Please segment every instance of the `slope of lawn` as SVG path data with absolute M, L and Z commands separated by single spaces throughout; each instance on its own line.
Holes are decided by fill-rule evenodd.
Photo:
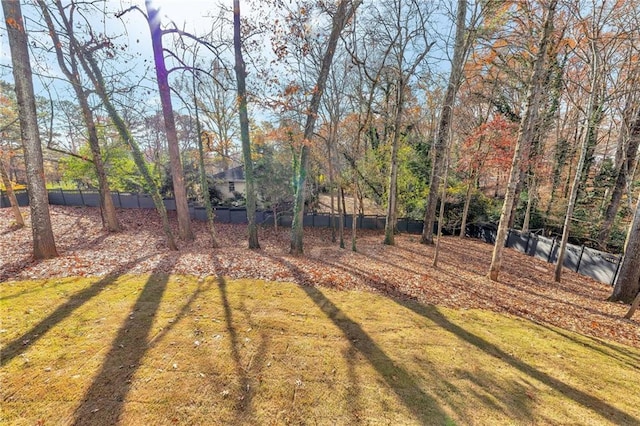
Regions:
M 640 424 L 640 349 L 487 310 L 445 308 L 403 301 L 365 291 L 340 291 L 281 282 L 158 274 L 130 275 L 79 278 L 75 277 L 6 282 L 0 285 L 0 341 L 2 352 L 0 424 L 154 425 L 279 424 L 460 424 Z

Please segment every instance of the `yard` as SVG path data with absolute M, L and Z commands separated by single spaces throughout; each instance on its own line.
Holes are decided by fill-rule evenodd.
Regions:
M 358 253 L 337 248 L 326 229 L 306 229 L 306 256 L 298 258 L 287 255 L 288 229 L 261 228 L 261 251 L 247 251 L 243 226 L 217 225 L 223 248 L 210 250 L 203 224 L 195 223 L 198 238 L 176 253 L 165 250 L 155 213 L 148 210 L 123 210 L 118 213 L 126 229 L 121 235 L 101 232 L 96 209 L 51 206 L 60 258 L 37 263 L 30 259 L 30 229 L 12 230 L 9 209 L 0 210 L 0 295 L 2 360 L 0 423 L 7 424 L 493 424 L 640 424 L 640 329 L 637 318 L 624 321 L 625 306 L 605 302 L 611 287 L 567 271 L 561 284 L 553 283 L 552 266 L 508 249 L 499 284 L 485 278 L 492 247 L 478 241 L 444 238 L 438 270 L 430 267 L 433 248 L 419 244 L 415 236 L 399 235 L 397 247 L 382 246 L 382 235 L 370 231 L 359 234 Z

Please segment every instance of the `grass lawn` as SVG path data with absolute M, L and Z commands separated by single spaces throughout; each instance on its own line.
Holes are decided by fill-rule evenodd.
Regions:
M 343 291 L 251 280 L 231 280 L 173 275 L 123 275 L 103 278 L 71 278 L 10 282 L 0 285 L 1 398 L 0 423 L 15 425 L 76 425 L 357 424 L 479 424 L 640 424 L 640 350 L 501 314 L 480 310 L 455 310 L 400 301 L 367 292 Z

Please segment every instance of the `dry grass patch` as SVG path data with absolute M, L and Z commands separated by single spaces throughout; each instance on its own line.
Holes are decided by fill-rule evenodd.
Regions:
M 284 283 L 156 274 L 9 282 L 0 285 L 2 363 L 0 423 L 16 425 L 51 424 L 133 425 L 224 424 L 640 424 L 640 350 L 485 310 L 457 310 L 396 301 L 370 292 L 329 290 Z

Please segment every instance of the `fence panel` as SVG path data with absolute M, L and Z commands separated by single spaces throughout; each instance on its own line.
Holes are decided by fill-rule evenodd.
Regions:
M 530 241 L 530 254 L 535 257 L 545 261 L 549 261 L 549 257 L 552 250 L 555 244 L 555 240 L 542 236 L 534 236 Z
M 164 199 L 163 201 L 166 210 L 176 210 L 176 204 L 175 199 Z
M 206 222 L 207 220 L 207 216 L 205 207 L 195 206 L 193 209 L 193 213 L 192 215 L 193 219 Z
M 13 192 L 16 197 L 19 206 L 23 207 L 29 205 L 28 194 L 26 190 L 17 190 Z M 0 190 L 0 208 L 10 207 L 10 203 L 9 198 L 5 190 Z
M 617 273 L 621 256 L 602 252 L 589 248 L 585 248 L 578 272 L 581 274 L 591 277 L 603 283 L 613 284 Z
M 294 218 L 290 215 L 282 215 L 279 220 L 279 224 L 284 227 L 291 227 L 293 219 Z
M 155 206 L 153 202 L 153 200 L 150 195 L 144 194 L 138 194 L 137 197 L 139 204 L 140 208 L 146 208 L 151 209 L 155 208 Z
M 229 209 L 229 223 L 236 224 L 244 224 L 248 223 L 247 218 L 247 214 L 245 209 Z
M 56 205 L 66 205 L 65 193 L 61 190 L 59 191 L 51 190 L 49 191 L 48 192 L 48 196 L 49 204 Z
M 83 192 L 82 195 L 83 203 L 84 206 L 93 207 L 99 207 L 100 205 L 100 198 L 99 193 L 95 192 Z
M 528 233 L 524 234 L 519 231 L 515 230 L 511 230 L 508 235 L 507 242 L 507 247 L 513 248 L 525 254 L 528 249 L 528 245 L 532 235 Z
M 421 234 L 423 230 L 423 221 L 408 220 L 407 231 L 407 233 L 416 234 Z
M 580 260 L 582 253 L 582 247 L 570 244 L 567 244 L 564 261 L 563 262 L 563 266 L 574 271 L 576 271 L 578 267 L 578 263 Z M 556 252 L 556 257 L 552 262 L 557 262 L 557 249 Z

